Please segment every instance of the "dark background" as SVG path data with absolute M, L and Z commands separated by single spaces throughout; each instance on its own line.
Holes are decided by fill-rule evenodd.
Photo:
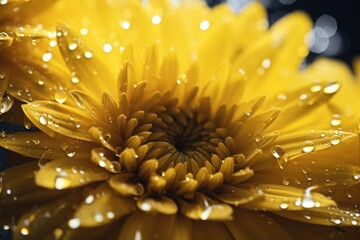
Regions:
M 360 55 L 360 0 L 261 0 L 267 8 L 269 17 L 270 24 L 288 13 L 297 10 L 302 10 L 308 13 L 314 22 L 320 17 L 325 14 L 333 17 L 337 23 L 337 33 L 336 40 L 341 39 L 341 47 L 337 51 L 327 51 L 319 53 L 311 53 L 307 60 L 311 61 L 316 55 L 323 55 L 343 60 L 350 65 L 355 55 Z M 208 0 L 209 5 L 213 6 L 224 0 Z M 329 50 L 334 46 L 334 37 L 329 37 Z M 231 0 L 235 2 L 243 2 L 246 0 Z

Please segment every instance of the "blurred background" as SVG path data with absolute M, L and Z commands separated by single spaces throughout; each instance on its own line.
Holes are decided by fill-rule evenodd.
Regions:
M 339 59 L 346 62 L 351 66 L 353 58 L 357 55 L 360 55 L 360 24 L 360 1 L 356 0 L 318 0 L 314 1 L 306 0 L 257 0 L 262 2 L 266 6 L 268 13 L 270 26 L 281 17 L 296 10 L 302 10 L 308 13 L 311 17 L 314 23 L 314 27 L 311 33 L 311 39 L 308 44 L 311 52 L 306 62 L 311 62 L 317 55 L 321 55 Z M 250 0 L 229 0 L 235 7 L 240 8 L 252 1 Z M 214 6 L 226 0 L 206 0 L 210 6 Z

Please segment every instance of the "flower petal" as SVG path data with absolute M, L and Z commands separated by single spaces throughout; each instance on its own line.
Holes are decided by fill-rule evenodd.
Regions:
M 50 189 L 63 190 L 63 189 L 79 187 L 93 182 L 105 180 L 109 179 L 111 175 L 106 171 L 95 165 L 87 158 L 72 159 L 66 158 L 54 160 L 48 163 L 39 170 L 35 175 L 35 181 L 38 186 L 44 187 Z
M 204 195 L 200 193 L 195 193 L 195 199 L 191 201 L 186 201 L 178 199 L 178 204 L 180 205 L 180 209 L 183 214 L 189 218 L 196 220 L 231 220 L 232 218 L 233 209 L 229 205 L 221 203 L 209 198 Z
M 178 209 L 178 208 L 175 202 L 169 198 L 165 196 L 154 197 L 148 196 L 149 197 L 146 196 L 142 197 L 137 201 L 137 205 L 139 209 L 145 212 L 158 212 L 167 215 L 172 215 L 177 213 Z
M 107 224 L 123 217 L 136 210 L 134 199 L 128 198 L 117 195 L 114 192 L 106 182 L 94 190 L 90 192 L 83 203 L 78 208 L 75 213 L 74 219 L 78 219 L 80 222 L 80 226 L 85 227 L 93 227 Z
M 319 193 L 313 192 L 314 193 L 309 192 L 315 187 L 310 187 L 305 190 L 298 188 L 280 185 L 274 185 L 266 184 L 268 185 L 258 186 L 263 192 L 263 197 L 257 199 L 248 203 L 241 205 L 245 208 L 250 209 L 260 209 L 273 211 L 278 210 L 285 210 L 290 211 L 307 209 L 321 207 L 336 206 L 336 202 L 332 200 Z
M 106 79 L 108 81 L 112 78 L 106 70 L 106 67 L 104 66 L 95 59 L 95 57 L 90 58 L 78 57 L 79 56 L 84 56 L 90 49 L 84 46 L 84 44 L 81 39 L 71 30 L 63 24 L 59 24 L 57 30 L 57 38 L 59 47 L 62 55 L 69 69 L 72 73 L 73 78 L 76 78 L 79 86 L 80 86 L 91 95 L 100 97 L 99 93 L 101 93 L 108 90 L 112 96 L 117 96 L 116 88 L 112 89 L 107 87 L 104 80 Z
M 53 102 L 47 101 L 35 101 L 28 104 L 22 106 L 24 111 L 27 116 L 38 128 L 52 137 L 56 137 L 58 133 L 66 136 L 82 140 L 89 141 L 95 141 L 89 132 L 89 130 L 94 124 L 94 120 L 90 116 L 83 112 L 75 108 Z
M 274 240 L 283 239 L 289 240 L 294 238 L 291 236 L 285 231 L 287 230 L 280 225 L 270 216 L 265 213 L 242 209 L 240 208 L 236 208 L 234 214 L 234 220 L 225 222 L 224 223 L 228 230 L 232 234 L 234 239 L 259 239 Z M 261 230 L 258 229 L 261 228 Z
M 156 213 L 151 214 L 142 212 L 137 210 L 134 214 L 127 218 L 120 232 L 118 239 L 151 239 L 156 238 L 165 239 L 184 240 L 188 240 L 193 239 L 191 236 L 192 227 L 191 225 L 191 221 L 185 217 L 181 215 L 164 215 Z
M 44 239 L 44 237 L 49 235 L 51 236 L 57 232 L 53 231 L 74 212 L 73 206 L 77 204 L 78 200 L 78 195 L 71 194 L 66 196 L 42 205 L 31 211 L 22 216 L 14 232 L 14 239 L 22 239 L 24 235 L 29 235 L 33 239 Z
M 306 211 L 291 211 L 274 212 L 275 214 L 298 221 L 329 226 L 360 226 L 360 216 L 357 210 L 347 209 L 343 209 L 336 207 L 327 207 L 325 208 L 317 208 L 309 209 Z
M 317 131 L 313 130 L 311 131 L 297 132 L 280 135 L 278 137 L 272 144 L 270 152 L 276 160 L 277 159 L 281 167 L 283 167 L 290 161 L 303 155 L 311 153 L 315 151 L 319 151 L 323 150 L 328 149 L 350 139 L 357 137 L 357 135 L 351 132 L 329 130 Z
M 45 189 L 41 188 L 35 185 L 34 177 L 34 171 L 38 170 L 38 165 L 36 161 L 32 162 L 13 167 L 0 173 L 0 206 L 11 206 L 22 205 L 32 203 L 36 203 L 59 196 L 65 193 L 63 192 L 52 191 Z
M 254 189 L 246 189 L 235 187 L 228 185 L 223 185 L 218 189 L 214 195 L 218 199 L 226 203 L 238 206 L 239 205 L 253 201 L 257 199 L 263 195 L 262 191 Z
M 0 138 L 0 146 L 6 149 L 10 150 L 28 157 L 34 158 L 47 159 L 52 159 L 66 157 L 66 153 L 59 143 L 52 138 L 43 133 L 37 132 L 18 132 L 13 134 L 8 134 L 4 137 Z
M 144 188 L 142 184 L 141 183 L 137 183 L 134 181 L 136 177 L 136 175 L 134 174 L 128 173 L 124 173 L 122 174 L 118 174 L 112 177 L 109 182 L 110 187 L 117 193 L 123 196 L 141 196 L 144 192 Z

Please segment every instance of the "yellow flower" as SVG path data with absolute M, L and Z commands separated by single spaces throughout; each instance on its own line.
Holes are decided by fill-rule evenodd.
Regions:
M 0 98 L 1 103 L 0 114 L 3 114 L 11 108 L 13 104 L 13 98 L 10 96 L 4 96 L 8 83 L 8 75 L 16 74 L 16 70 L 8 67 L 15 58 L 12 56 L 21 55 L 26 55 L 27 51 L 24 45 L 28 42 L 35 44 L 39 39 L 52 37 L 50 33 L 43 29 L 38 19 L 30 20 L 34 14 L 36 14 L 53 2 L 52 0 L 39 1 L 33 0 L 34 1 L 22 0 L 1 0 L 0 4 L 0 60 L 1 64 L 0 69 Z
M 359 235 L 357 228 L 344 228 L 357 226 L 360 220 L 356 200 L 336 193 L 344 189 L 356 187 L 360 180 L 360 167 L 350 160 L 339 161 L 341 149 L 358 141 L 356 132 L 339 129 L 340 124 L 334 124 L 330 100 L 340 89 L 340 84 L 335 79 L 319 74 L 311 80 L 306 71 L 299 74 L 298 68 L 307 51 L 303 38 L 312 26 L 308 18 L 304 13 L 295 13 L 286 17 L 267 30 L 265 12 L 260 4 L 253 3 L 240 13 L 233 13 L 226 4 L 210 10 L 201 2 L 165 1 L 59 1 L 38 17 L 51 17 L 46 25 L 59 20 L 67 22 L 71 25 L 57 24 L 56 39 L 42 40 L 29 47 L 31 55 L 7 57 L 13 62 L 6 65 L 17 73 L 9 77 L 8 93 L 27 104 L 22 106 L 25 114 L 39 132 L 19 132 L 7 135 L 0 139 L 0 146 L 37 160 L 8 169 L 1 173 L 0 208 L 4 224 L 12 224 L 13 217 L 20 216 L 14 229 L 15 240 L 25 236 L 34 239 L 187 239 L 278 239 L 353 238 Z

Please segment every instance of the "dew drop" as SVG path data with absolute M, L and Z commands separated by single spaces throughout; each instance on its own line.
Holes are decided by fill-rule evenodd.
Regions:
M 42 57 L 42 61 L 46 62 L 46 63 L 50 61 L 52 58 L 53 57 L 51 52 L 47 52 L 43 54 Z
M 302 150 L 304 153 L 308 153 L 313 152 L 315 148 L 313 142 L 309 141 L 307 141 L 305 142 L 306 146 L 304 146 Z
M 102 46 L 104 47 L 102 48 L 104 53 L 110 53 L 112 50 L 112 45 L 110 43 L 106 43 Z
M 41 114 L 39 118 L 39 120 L 40 124 L 45 125 L 47 125 L 48 117 L 48 115 L 46 114 Z
M 305 191 L 305 193 L 303 197 L 301 202 L 301 206 L 304 208 L 311 208 L 315 207 L 315 203 L 312 197 L 311 192 L 314 189 L 318 187 L 316 186 L 310 186 L 312 187 L 308 187 Z
M 280 208 L 284 210 L 288 208 L 290 206 L 286 203 L 281 203 L 280 206 Z
M 55 180 L 55 189 L 60 190 L 68 188 L 71 186 L 71 182 L 68 178 L 62 177 L 57 177 Z
M 76 44 L 78 43 L 73 43 L 68 46 L 69 50 L 73 51 L 74 50 L 76 49 L 78 45 Z
M 342 123 L 342 122 L 341 118 L 339 114 L 334 114 L 330 122 L 330 125 L 336 127 L 341 125 Z
M 91 59 L 93 57 L 93 53 L 89 51 L 87 51 L 84 53 L 84 57 L 88 59 Z
M 81 126 L 81 123 L 80 122 L 76 122 L 75 125 L 75 126 L 78 130 Z
M 261 65 L 264 69 L 268 69 L 271 65 L 271 60 L 267 58 L 263 60 Z
M 341 220 L 339 219 L 331 219 L 331 223 L 332 222 L 337 225 L 341 223 Z
M 76 77 L 75 76 L 71 78 L 72 83 L 74 83 L 75 84 L 80 82 L 80 80 Z
M 335 135 L 331 141 L 330 140 L 331 145 L 336 146 L 334 145 L 338 145 L 341 141 L 341 137 L 336 135 L 336 137 Z
M 14 101 L 14 100 L 11 96 L 7 96 L 3 98 L 2 98 L 0 102 L 1 106 L 0 110 L 0 114 L 3 114 L 7 112 L 12 108 Z
M 288 178 L 284 178 L 282 181 L 283 185 L 288 186 L 290 183 L 290 179 Z
M 358 224 L 357 220 L 353 220 L 352 219 L 351 224 L 355 226 L 356 225 Z
M 322 89 L 321 85 L 315 85 L 313 86 L 312 86 L 310 90 L 311 90 L 311 92 L 315 93 L 321 91 Z
M 207 20 L 203 20 L 200 24 L 200 28 L 203 32 L 204 31 L 208 30 L 210 26 L 210 22 Z
M 103 221 L 104 219 L 103 215 L 100 213 L 96 213 L 94 217 L 94 220 L 99 223 Z
M 61 239 L 61 238 L 63 235 L 63 230 L 59 228 L 56 228 L 54 231 L 54 235 L 55 239 Z
M 67 100 L 67 93 L 64 91 L 58 90 L 56 91 L 55 92 L 55 99 L 58 103 L 62 104 L 66 102 Z
M 331 83 L 323 89 L 323 92 L 326 94 L 332 94 L 336 93 L 340 88 L 342 86 L 337 82 L 333 82 Z
M 71 147 L 67 147 L 65 150 L 67 156 L 71 158 L 75 156 L 76 152 L 74 148 L 70 146 Z
M 106 213 L 106 217 L 109 219 L 114 219 L 115 215 L 115 213 L 111 211 L 109 211 Z
M 154 25 L 157 25 L 161 23 L 162 19 L 159 15 L 155 15 L 151 18 L 153 19 L 151 20 Z
M 279 145 L 276 145 L 272 147 L 271 150 L 272 155 L 277 159 L 280 159 L 284 154 L 285 153 L 283 148 Z
M 77 218 L 73 218 L 68 221 L 68 226 L 73 229 L 75 229 L 79 227 L 80 225 L 80 220 Z
M 128 30 L 129 29 L 131 25 L 130 26 L 130 22 L 126 21 L 122 21 L 121 23 L 121 27 L 125 30 Z
M 26 228 L 21 228 L 20 232 L 22 236 L 23 235 L 25 236 L 29 235 L 29 230 Z
M 152 207 L 150 203 L 146 202 L 143 202 L 141 205 L 141 210 L 145 211 L 146 212 L 151 211 Z

